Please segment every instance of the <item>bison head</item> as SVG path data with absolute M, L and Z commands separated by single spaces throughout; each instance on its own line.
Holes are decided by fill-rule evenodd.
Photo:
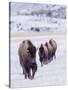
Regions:
M 28 51 L 31 57 L 34 58 L 36 55 L 36 47 L 34 46 L 32 46 L 28 48 Z
M 41 45 L 39 49 L 40 55 L 41 60 L 43 57 L 44 59 L 44 48 L 42 44 Z

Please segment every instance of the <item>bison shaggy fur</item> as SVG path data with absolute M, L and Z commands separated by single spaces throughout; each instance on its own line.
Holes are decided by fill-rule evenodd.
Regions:
M 33 79 L 36 71 L 37 71 L 36 57 L 36 48 L 32 43 L 30 40 L 24 40 L 20 45 L 18 51 L 20 64 L 23 70 L 23 73 L 26 79 L 28 76 L 29 79 Z M 32 74 L 31 76 L 31 72 L 32 70 Z
M 46 46 L 42 44 L 41 45 L 39 49 L 39 59 L 41 63 L 41 66 L 43 66 L 43 64 L 47 64 L 48 56 L 48 50 Z

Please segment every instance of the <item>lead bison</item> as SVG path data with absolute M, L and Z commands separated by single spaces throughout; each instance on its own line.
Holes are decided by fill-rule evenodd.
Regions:
M 36 57 L 36 48 L 32 43 L 30 40 L 24 40 L 20 45 L 18 51 L 20 63 L 21 67 L 22 65 L 23 73 L 26 79 L 28 76 L 29 79 L 33 79 L 35 75 L 35 73 L 37 70 Z M 32 70 L 32 75 L 31 73 Z

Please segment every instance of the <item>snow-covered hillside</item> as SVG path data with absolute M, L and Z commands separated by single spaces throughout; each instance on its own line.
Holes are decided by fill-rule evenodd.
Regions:
M 66 6 L 60 5 L 45 4 L 29 3 L 23 3 L 19 2 L 21 3 L 17 2 L 19 3 L 12 2 L 10 5 L 10 15 L 11 13 L 10 18 L 10 23 L 11 31 L 20 31 L 24 32 L 28 31 L 26 32 L 31 31 L 38 31 L 36 32 L 45 31 L 56 31 L 65 32 L 66 28 L 65 30 L 64 28 L 66 24 Z M 36 30 L 37 27 L 39 30 Z M 30 29 L 33 28 L 35 29 Z

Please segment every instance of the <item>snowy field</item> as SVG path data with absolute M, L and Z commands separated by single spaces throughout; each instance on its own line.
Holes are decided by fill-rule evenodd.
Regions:
M 62 85 L 65 85 L 66 83 L 66 6 L 58 5 L 42 4 L 38 4 L 32 3 L 34 4 L 28 3 L 17 3 L 13 2 L 11 3 L 10 4 L 10 18 L 9 22 L 10 26 L 10 59 L 10 80 L 11 88 L 31 87 L 42 86 Z M 56 59 L 54 59 L 49 63 L 48 64 L 41 67 L 41 65 L 39 61 L 38 52 L 38 50 L 37 49 L 36 57 L 38 68 L 37 73 L 36 71 L 35 78 L 33 80 L 25 79 L 22 73 L 22 69 L 20 65 L 19 60 L 18 51 L 19 45 L 22 41 L 27 39 L 31 40 L 34 45 L 38 48 L 39 48 L 41 43 L 49 42 L 47 41 L 52 38 L 57 42 L 57 46 Z
M 10 71 L 11 75 L 11 87 L 13 88 L 28 87 L 44 86 L 59 85 L 65 85 L 66 83 L 66 35 L 64 34 L 53 34 L 53 33 L 51 34 L 47 33 L 49 34 L 44 33 L 46 34 L 42 36 L 31 36 L 33 37 L 29 36 L 31 37 L 26 36 L 28 37 L 23 37 L 23 34 L 21 38 L 19 34 L 19 37 L 17 34 L 17 37 L 12 37 L 11 40 L 10 50 L 11 52 L 10 51 L 11 58 L 10 56 L 11 60 L 11 73 Z M 42 68 L 40 62 L 39 63 L 38 50 L 36 54 L 37 54 L 36 60 L 37 60 L 38 69 L 35 75 L 35 78 L 32 80 L 26 79 L 25 80 L 23 75 L 22 73 L 22 69 L 19 63 L 18 50 L 19 45 L 21 42 L 22 41 L 27 39 L 31 40 L 33 44 L 37 47 L 39 47 L 41 43 L 44 43 L 50 39 L 53 38 L 55 41 L 56 39 L 57 44 L 57 48 L 58 46 L 56 54 L 56 59 L 52 59 L 54 60 L 49 63 L 50 64 L 44 65 Z

